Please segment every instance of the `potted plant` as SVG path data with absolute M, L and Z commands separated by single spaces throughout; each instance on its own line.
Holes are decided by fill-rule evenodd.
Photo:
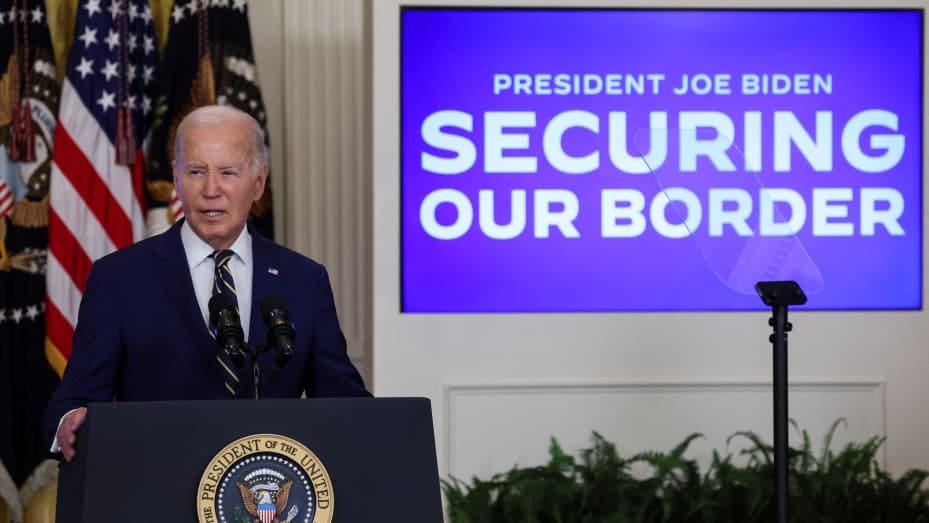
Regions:
M 613 444 L 594 431 L 590 448 L 581 450 L 576 458 L 564 452 L 556 439 L 551 439 L 548 464 L 532 467 L 516 467 L 486 480 L 475 478 L 469 483 L 453 478 L 441 482 L 451 523 L 554 523 L 703 522 L 724 523 L 769 522 L 774 520 L 774 483 L 773 448 L 751 432 L 736 432 L 726 442 L 742 437 L 749 445 L 738 453 L 722 455 L 715 451 L 706 471 L 702 472 L 696 461 L 685 456 L 688 446 L 702 435 L 693 433 L 668 452 L 648 451 L 624 459 Z M 852 443 L 836 453 L 830 447 L 834 431 L 843 420 L 837 420 L 827 434 L 821 453 L 814 452 L 807 431 L 802 431 L 802 447 L 789 449 L 790 501 L 791 522 L 884 522 L 929 523 L 929 492 L 922 487 L 929 471 L 911 469 L 896 480 L 880 467 L 875 456 L 885 440 L 876 436 L 860 444 Z M 649 472 L 633 475 L 633 466 L 637 471 L 644 467 Z

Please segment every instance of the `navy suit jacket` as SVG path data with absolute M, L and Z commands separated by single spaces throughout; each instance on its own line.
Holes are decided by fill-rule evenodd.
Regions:
M 47 408 L 44 421 L 46 434 L 51 442 L 64 413 L 91 402 L 230 399 L 216 356 L 219 349 L 204 323 L 196 298 L 180 235 L 180 221 L 167 231 L 99 259 L 93 266 L 80 307 L 71 356 L 61 382 Z M 308 397 L 369 396 L 360 376 L 347 355 L 345 339 L 339 324 L 328 274 L 321 264 L 264 238 L 251 228 L 254 266 L 251 315 L 242 314 L 242 321 L 250 321 L 248 346 L 256 347 L 266 339 L 266 328 L 260 312 L 260 300 L 273 292 L 283 298 L 296 331 L 292 359 L 278 372 L 271 374 L 277 354 L 276 348 L 259 355 L 262 374 L 261 396 L 269 398 L 297 398 L 305 392 Z M 240 377 L 238 395 L 241 399 L 254 397 L 250 356 Z

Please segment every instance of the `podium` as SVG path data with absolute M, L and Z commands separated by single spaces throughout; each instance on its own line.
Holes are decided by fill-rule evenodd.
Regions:
M 424 398 L 323 398 L 311 399 L 100 403 L 88 405 L 88 416 L 78 433 L 77 454 L 71 463 L 62 462 L 59 476 L 57 518 L 58 523 L 163 522 L 179 523 L 204 521 L 233 523 L 264 521 L 299 523 L 392 523 L 441 523 L 443 519 L 430 402 Z

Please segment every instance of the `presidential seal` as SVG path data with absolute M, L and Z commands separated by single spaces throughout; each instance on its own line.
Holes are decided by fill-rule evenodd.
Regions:
M 257 434 L 238 439 L 225 447 L 208 464 L 200 480 L 197 495 L 197 510 L 199 523 L 331 523 L 334 509 L 333 493 L 329 474 L 315 454 L 299 442 L 284 436 L 269 434 Z

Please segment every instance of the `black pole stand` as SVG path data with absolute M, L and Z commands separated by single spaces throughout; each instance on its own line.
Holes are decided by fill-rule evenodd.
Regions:
M 233 360 L 238 370 L 242 371 L 245 366 L 246 353 L 251 356 L 254 399 L 260 399 L 261 373 L 258 356 L 269 349 L 269 345 L 265 342 L 255 347 L 247 346 L 241 350 L 234 350 L 227 348 L 227 352 Z M 292 356 L 292 349 L 288 346 L 280 349 L 280 353 L 270 374 L 269 380 L 273 380 L 277 372 L 283 368 Z
M 788 523 L 788 499 L 789 495 L 788 480 L 788 375 L 787 333 L 792 330 L 792 325 L 787 321 L 789 305 L 802 305 L 808 300 L 799 285 L 793 281 L 757 282 L 755 288 L 764 303 L 772 307 L 772 316 L 768 322 L 775 332 L 768 337 L 773 346 L 774 441 L 775 495 L 776 523 Z
M 250 347 L 248 348 L 252 361 L 252 371 L 254 391 L 254 399 L 260 399 L 260 368 L 258 358 L 259 354 L 267 350 L 267 345 L 263 343 L 256 347 Z
M 252 352 L 253 370 L 254 399 L 260 399 L 260 369 L 257 356 L 259 352 L 256 350 Z

